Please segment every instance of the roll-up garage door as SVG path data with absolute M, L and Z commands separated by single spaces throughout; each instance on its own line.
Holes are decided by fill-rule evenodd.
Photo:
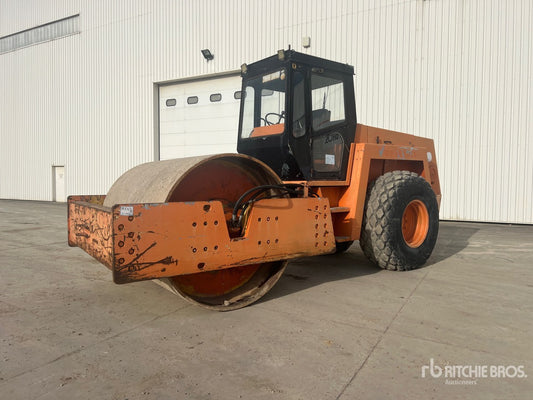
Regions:
M 210 79 L 160 86 L 159 90 L 160 108 L 159 118 L 160 146 L 160 160 L 192 156 L 236 152 L 241 79 L 239 75 L 227 77 Z

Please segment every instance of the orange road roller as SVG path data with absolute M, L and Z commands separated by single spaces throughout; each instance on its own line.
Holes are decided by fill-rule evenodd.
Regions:
M 137 166 L 126 172 L 113 184 L 107 195 L 70 196 L 68 200 L 68 245 L 79 247 L 109 268 L 117 284 L 153 279 L 190 302 L 211 309 L 223 311 L 244 307 L 261 298 L 278 281 L 290 259 L 345 251 L 357 239 L 369 260 L 381 268 L 400 271 L 418 268 L 426 262 L 436 243 L 439 224 L 440 187 L 433 140 L 358 124 L 356 117 L 352 66 L 288 50 L 280 50 L 275 56 L 241 67 L 242 83 L 237 154 L 224 154 L 151 162 Z

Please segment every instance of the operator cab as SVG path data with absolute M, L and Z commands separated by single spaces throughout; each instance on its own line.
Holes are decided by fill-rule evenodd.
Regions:
M 249 65 L 244 64 L 241 68 L 242 84 L 238 143 L 237 148 L 239 153 L 252 156 L 266 163 L 285 181 L 300 180 L 329 180 L 334 181 L 346 179 L 350 146 L 355 137 L 356 119 L 353 80 L 354 71 L 352 66 L 335 62 L 289 50 L 280 50 L 276 55 Z

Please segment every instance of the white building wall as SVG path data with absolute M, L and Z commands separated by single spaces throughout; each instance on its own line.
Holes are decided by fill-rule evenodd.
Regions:
M 531 0 L 336 0 L 198 0 L 194 1 L 0 0 L 0 37 L 78 13 L 80 33 L 0 55 L 0 198 L 52 200 L 52 165 L 65 165 L 67 194 L 105 193 L 120 174 L 133 166 L 157 158 L 157 114 L 156 83 L 236 70 L 244 62 L 253 62 L 291 44 L 294 49 L 354 65 L 358 122 L 435 138 L 443 193 L 441 217 L 447 219 L 533 223 L 533 144 L 528 134 L 533 128 L 531 113 L 533 90 L 532 36 L 533 8 Z M 216 58 L 207 63 L 199 52 L 208 47 Z M 311 36 L 311 48 L 302 49 L 301 37 Z

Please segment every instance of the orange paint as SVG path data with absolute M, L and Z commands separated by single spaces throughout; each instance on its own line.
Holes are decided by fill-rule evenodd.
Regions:
M 402 234 L 404 239 L 408 246 L 415 248 L 419 247 L 425 241 L 429 227 L 429 215 L 426 207 L 422 201 L 418 200 L 414 200 L 409 203 L 404 211 L 402 218 Z
M 69 198 L 69 245 L 80 247 L 111 269 L 116 283 L 167 277 L 173 277 L 182 290 L 198 296 L 205 292 L 209 296 L 227 292 L 251 279 L 258 268 L 266 263 L 293 258 L 330 253 L 335 250 L 335 241 L 359 240 L 368 185 L 387 171 L 406 170 L 415 172 L 430 182 L 439 202 L 440 186 L 432 140 L 358 124 L 356 131 L 356 142 L 351 145 L 347 178 L 343 181 L 289 182 L 303 184 L 319 197 L 289 198 L 257 200 L 249 209 L 243 232 L 230 229 L 228 222 L 235 199 L 247 189 L 256 186 L 253 175 L 245 169 L 234 169 L 221 173 L 218 167 L 207 167 L 192 172 L 183 179 L 168 203 L 117 205 L 110 209 L 102 206 L 104 196 L 73 196 Z M 418 247 L 428 228 L 427 210 L 415 201 L 406 209 L 401 231 L 410 247 Z M 275 134 L 280 128 L 279 124 L 255 129 L 261 134 Z
M 147 205 L 117 205 L 106 212 L 79 203 L 70 206 L 84 209 L 83 213 L 71 214 L 72 223 L 77 226 L 83 225 L 87 215 L 103 216 L 102 220 L 96 218 L 92 230 L 97 232 L 110 227 L 108 241 L 93 243 L 94 236 L 75 236 L 76 230 L 68 234 L 70 238 L 77 238 L 73 243 L 94 256 L 106 254 L 98 260 L 113 270 L 114 282 L 120 283 L 164 277 L 184 275 L 286 259 L 330 253 L 336 249 L 328 200 L 321 198 L 258 200 L 249 213 L 242 236 L 230 238 L 222 203 L 218 201 L 206 202 L 182 202 Z M 112 250 L 108 247 L 112 241 Z

